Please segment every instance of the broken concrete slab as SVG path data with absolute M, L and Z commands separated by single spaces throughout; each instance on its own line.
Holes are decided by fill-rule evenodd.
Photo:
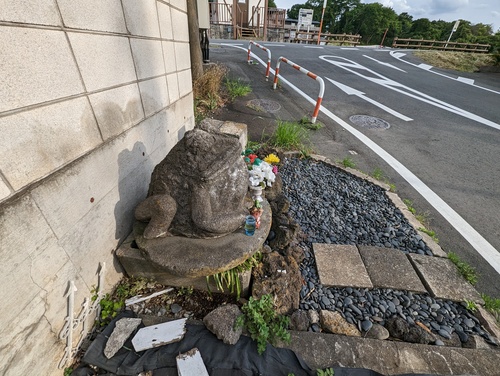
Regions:
M 447 259 L 414 254 L 409 254 L 408 256 L 421 278 L 424 282 L 428 290 L 434 297 L 460 302 L 467 300 L 481 304 L 485 303 L 477 291 L 461 276 L 453 263 Z
M 207 328 L 219 339 L 223 341 L 226 344 L 233 345 L 237 343 L 242 333 L 242 327 L 236 328 L 235 323 L 236 319 L 243 314 L 236 304 L 227 304 L 219 307 L 209 313 L 203 318 L 203 322 Z
M 359 252 L 374 288 L 387 288 L 425 293 L 427 291 L 407 257 L 402 251 L 389 248 L 383 248 L 371 246 L 358 246 Z
M 206 368 L 200 353 L 197 348 L 193 348 L 193 349 L 185 353 L 181 354 L 176 357 L 176 361 L 178 373 L 179 376 L 191 376 L 195 375 L 200 376 L 210 376 Z
M 104 355 L 109 359 L 113 357 L 122 347 L 125 342 L 139 325 L 141 324 L 142 320 L 139 318 L 122 318 L 116 322 L 115 327 L 108 340 L 105 347 L 104 351 Z
M 373 286 L 356 246 L 352 245 L 339 245 L 314 243 L 313 248 L 320 281 L 323 286 L 329 286 L 367 288 L 373 288 Z
M 142 351 L 182 340 L 186 331 L 185 326 L 187 318 L 176 320 L 156 325 L 145 327 L 139 330 L 132 340 L 135 351 Z
M 127 306 L 139 303 L 167 293 L 173 290 L 173 288 L 168 288 L 154 293 L 147 296 L 137 295 L 128 299 L 125 300 L 125 305 Z

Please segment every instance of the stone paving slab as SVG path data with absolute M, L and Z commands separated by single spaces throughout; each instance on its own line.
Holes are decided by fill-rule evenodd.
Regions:
M 410 254 L 409 257 L 418 272 L 425 282 L 430 293 L 434 296 L 438 298 L 448 299 L 454 301 L 460 301 L 469 300 L 477 303 L 484 304 L 484 302 L 477 291 L 460 275 L 455 266 L 450 260 L 437 257 L 433 257 L 415 254 Z
M 424 293 L 427 291 L 421 281 L 405 253 L 397 249 L 374 247 L 376 246 L 358 246 L 359 252 L 372 283 L 375 288 L 388 288 L 400 290 L 405 290 Z
M 332 367 L 342 367 L 371 369 L 384 375 L 411 374 L 499 376 L 500 352 L 496 349 L 486 349 L 478 350 L 441 346 L 432 346 L 399 342 L 321 333 L 291 331 L 291 343 L 284 346 L 294 351 L 313 369 Z
M 320 281 L 323 286 L 351 287 L 366 288 L 374 288 L 369 277 L 360 255 L 356 246 L 352 245 L 339 245 L 314 243 L 313 248 Z

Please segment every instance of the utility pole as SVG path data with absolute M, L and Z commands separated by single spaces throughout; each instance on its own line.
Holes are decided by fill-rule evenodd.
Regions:
M 322 12 L 320 23 L 319 30 L 317 45 L 321 44 L 320 43 L 321 38 L 321 34 L 323 22 L 325 10 L 327 4 L 327 0 L 324 0 Z
M 449 37 L 446 43 L 444 48 L 446 49 L 451 38 L 453 33 L 456 32 L 460 23 L 460 20 L 457 20 L 454 25 L 454 27 L 453 27 Z

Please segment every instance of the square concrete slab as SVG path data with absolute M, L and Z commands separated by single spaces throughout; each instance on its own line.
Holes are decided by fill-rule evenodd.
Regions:
M 477 303 L 484 304 L 484 302 L 477 291 L 461 276 L 453 263 L 447 259 L 414 254 L 410 254 L 409 257 L 418 272 L 425 282 L 431 294 L 436 297 L 456 301 L 460 301 L 469 300 Z
M 402 251 L 395 249 L 370 246 L 358 246 L 360 254 L 372 283 L 375 288 L 387 288 L 417 292 L 427 292 L 424 286 L 406 255 Z
M 321 284 L 325 286 L 351 287 L 366 288 L 371 288 L 373 287 L 357 248 L 353 245 L 338 245 L 314 243 L 313 246 L 319 277 Z

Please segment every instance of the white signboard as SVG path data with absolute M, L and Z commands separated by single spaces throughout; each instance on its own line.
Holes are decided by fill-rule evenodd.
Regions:
M 300 9 L 299 11 L 298 26 L 310 26 L 312 25 L 313 15 L 313 9 Z
M 454 25 L 453 30 L 452 28 L 452 32 L 456 32 L 459 26 L 460 22 L 460 20 L 457 20 Z

